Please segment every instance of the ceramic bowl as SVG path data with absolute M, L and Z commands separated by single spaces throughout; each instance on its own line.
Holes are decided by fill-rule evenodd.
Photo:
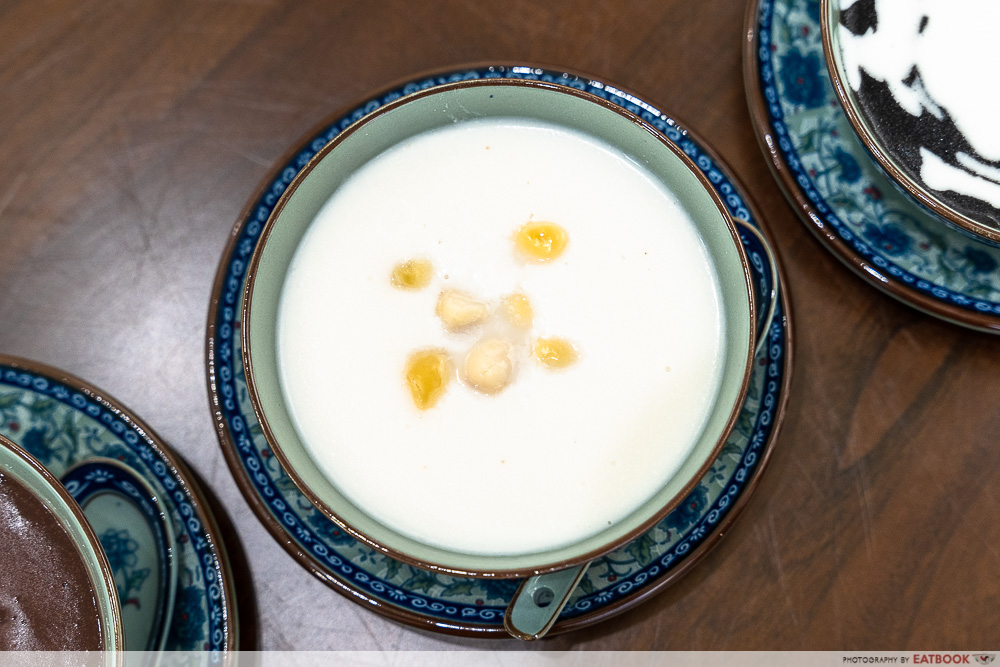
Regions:
M 834 90 L 856 135 L 884 172 L 899 189 L 946 224 L 983 242 L 1000 245 L 1000 161 L 984 154 L 994 152 L 994 146 L 980 154 L 957 124 L 962 117 L 967 128 L 976 127 L 966 110 L 971 105 L 997 109 L 998 100 L 989 83 L 964 67 L 945 72 L 930 68 L 922 75 L 916 62 L 918 53 L 927 52 L 925 42 L 939 44 L 959 32 L 950 24 L 969 2 L 949 6 L 948 27 L 942 13 L 920 16 L 918 4 L 906 3 L 877 3 L 873 1 L 821 0 L 820 17 L 823 49 Z M 953 49 L 973 55 L 982 35 L 963 34 Z M 959 95 L 944 80 L 964 77 L 967 81 Z M 969 24 L 996 22 L 986 17 L 967 16 Z M 864 63 L 865 54 L 879 53 L 878 61 Z M 995 19 L 1000 18 L 1000 9 L 983 7 Z M 940 96 L 948 95 L 947 101 L 933 98 L 936 90 Z
M 26 490 L 48 511 L 58 525 L 51 524 L 52 530 L 38 530 L 38 524 L 28 525 L 23 542 L 39 553 L 37 561 L 25 556 L 19 563 L 5 563 L 4 568 L 23 567 L 25 574 L 40 581 L 34 586 L 32 594 L 47 595 L 46 589 L 54 573 L 35 570 L 40 563 L 50 563 L 52 558 L 49 551 L 77 554 L 90 581 L 96 605 L 84 614 L 93 614 L 100 632 L 103 650 L 111 652 L 124 650 L 123 626 L 119 601 L 111 569 L 100 543 L 78 504 L 74 501 L 63 486 L 33 457 L 8 439 L 0 435 L 0 501 L 13 502 L 10 493 L 16 492 L 16 487 Z M 14 605 L 10 611 L 15 618 L 23 614 L 29 630 L 25 635 L 15 635 L 14 641 L 27 643 L 4 648 L 35 650 L 53 650 L 67 648 L 63 645 L 51 646 L 44 645 L 45 641 L 31 632 L 31 624 L 47 620 L 31 616 L 31 612 L 17 603 L 10 603 Z M 4 483 L 17 486 L 5 492 Z M 17 530 L 16 526 L 5 526 L 4 530 Z M 11 522 L 18 523 L 18 518 L 10 515 Z M 57 613 L 57 609 L 49 608 L 48 614 Z M 9 512 L 12 505 L 7 505 L 5 515 Z
M 282 196 L 263 229 L 249 267 L 242 319 L 242 351 L 251 402 L 264 434 L 277 460 L 304 495 L 321 511 L 353 537 L 397 559 L 419 567 L 452 574 L 485 577 L 518 577 L 559 570 L 591 560 L 641 535 L 680 503 L 710 466 L 732 428 L 745 394 L 756 337 L 754 325 L 757 310 L 747 260 L 730 215 L 704 175 L 684 153 L 636 116 L 596 96 L 567 87 L 531 80 L 477 80 L 460 82 L 410 94 L 369 114 L 333 139 L 303 169 Z M 351 501 L 319 470 L 296 429 L 282 387 L 276 347 L 278 306 L 290 260 L 319 210 L 347 176 L 379 154 L 409 137 L 458 122 L 487 117 L 520 117 L 558 124 L 601 139 L 644 166 L 655 177 L 667 185 L 694 220 L 718 275 L 726 327 L 723 335 L 726 342 L 721 386 L 704 431 L 674 477 L 663 479 L 658 491 L 637 509 L 599 533 L 565 546 L 540 552 L 491 555 L 462 553 L 429 545 L 389 528 Z

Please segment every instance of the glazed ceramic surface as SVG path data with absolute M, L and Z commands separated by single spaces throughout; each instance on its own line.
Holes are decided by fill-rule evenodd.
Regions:
M 1000 250 L 950 228 L 904 196 L 883 174 L 858 141 L 831 85 L 825 62 L 821 37 L 819 0 L 760 0 L 750 5 L 747 30 L 754 34 L 745 54 L 746 86 L 755 129 L 779 181 L 794 208 L 826 247 L 868 282 L 912 306 L 952 322 L 987 331 L 1000 331 Z
M 166 650 L 225 650 L 237 648 L 237 632 L 235 599 L 224 551 L 214 523 L 198 489 L 168 447 L 154 437 L 149 429 L 104 393 L 57 370 L 20 359 L 0 356 L 0 433 L 21 446 L 57 476 L 89 458 L 104 457 L 119 460 L 142 476 L 159 498 L 167 512 L 176 541 L 177 582 L 174 609 L 170 622 Z M 115 552 L 115 558 L 128 554 Z
M 121 610 L 112 579 L 109 561 L 102 552 L 101 543 L 82 512 L 59 482 L 28 449 L 20 446 L 11 438 L 4 439 L 0 432 L 0 469 L 29 490 L 47 509 L 55 519 L 65 532 L 57 536 L 62 540 L 69 539 L 74 543 L 81 557 L 92 587 L 104 650 L 109 651 L 119 651 L 125 648 Z
M 995 182 L 984 173 L 996 168 L 978 154 L 951 119 L 940 120 L 926 110 L 919 118 L 902 107 L 885 82 L 869 77 L 860 91 L 850 87 L 844 65 L 842 46 L 845 27 L 841 20 L 841 2 L 837 0 L 821 0 L 820 23 L 826 64 L 834 90 L 853 129 L 866 149 L 896 186 L 918 206 L 925 206 L 943 222 L 979 241 L 996 246 L 1000 241 L 1000 222 L 995 204 L 950 190 L 934 190 L 922 175 L 921 164 L 934 159 L 972 180 L 971 188 L 995 186 Z M 864 18 L 854 20 L 876 23 L 875 30 L 861 32 L 869 37 L 878 32 L 878 18 L 875 7 L 854 7 Z M 958 166 L 960 152 L 977 165 L 976 169 L 967 171 Z M 967 86 L 983 85 L 975 75 L 969 74 Z M 919 72 L 914 63 L 907 75 Z M 989 106 L 985 95 L 978 106 Z M 896 47 L 905 53 L 906 45 L 901 43 Z M 962 72 L 952 71 L 950 77 L 961 76 Z M 937 103 L 931 98 L 926 103 L 933 106 Z M 863 102 L 874 97 L 878 102 Z M 982 21 L 989 21 L 992 17 L 983 16 Z M 965 151 L 970 151 L 975 155 L 971 158 Z M 882 45 L 888 49 L 892 41 Z
M 754 341 L 752 318 L 756 311 L 745 258 L 721 198 L 711 188 L 710 183 L 676 144 L 664 142 L 603 98 L 581 94 L 577 89 L 554 87 L 543 81 L 481 80 L 444 85 L 417 93 L 373 113 L 325 147 L 292 184 L 266 225 L 250 266 L 243 322 L 244 367 L 249 368 L 248 388 L 265 435 L 283 466 L 306 496 L 347 531 L 402 560 L 447 573 L 486 576 L 524 576 L 586 562 L 643 533 L 686 496 L 696 480 L 702 477 L 727 437 L 744 396 Z M 387 149 L 418 134 L 465 120 L 508 117 L 524 118 L 556 124 L 598 139 L 643 163 L 645 173 L 668 188 L 693 223 L 718 276 L 725 343 L 721 356 L 722 382 L 702 430 L 672 476 L 657 481 L 653 496 L 602 529 L 573 539 L 564 546 L 501 555 L 479 554 L 434 546 L 411 537 L 376 519 L 325 476 L 293 423 L 276 354 L 279 295 L 292 258 L 320 208 L 350 173 Z
M 732 215 L 760 225 L 740 189 L 706 147 L 649 103 L 602 82 L 570 74 L 527 67 L 478 67 L 427 76 L 398 86 L 329 121 L 281 163 L 258 199 L 254 200 L 240 221 L 219 268 L 208 327 L 208 376 L 213 410 L 223 450 L 240 488 L 267 529 L 297 560 L 317 577 L 355 601 L 397 620 L 449 633 L 504 636 L 503 613 L 520 581 L 458 577 L 435 573 L 396 561 L 355 540 L 319 511 L 298 490 L 275 459 L 253 414 L 243 370 L 239 320 L 248 264 L 265 222 L 283 191 L 314 154 L 355 120 L 404 94 L 464 79 L 508 77 L 539 79 L 586 90 L 645 118 L 692 158 L 722 198 Z M 718 539 L 737 514 L 755 486 L 772 445 L 785 400 L 790 356 L 787 305 L 783 300 L 754 363 L 748 394 L 731 436 L 705 476 L 674 512 L 640 537 L 593 563 L 552 631 L 559 632 L 590 625 L 637 604 L 687 571 Z M 740 233 L 762 295 L 769 293 L 765 254 L 756 236 Z
M 166 645 L 169 628 L 167 621 L 172 618 L 177 584 L 177 571 L 173 557 L 175 543 L 166 510 L 161 504 L 152 488 L 131 469 L 115 459 L 98 458 L 88 460 L 74 467 L 62 476 L 61 481 L 74 499 L 79 503 L 105 551 L 112 569 L 121 607 L 126 640 L 126 651 L 161 651 Z

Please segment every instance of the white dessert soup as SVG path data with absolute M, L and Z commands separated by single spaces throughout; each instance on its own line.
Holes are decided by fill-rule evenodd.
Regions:
M 456 552 L 493 555 L 539 552 L 579 541 L 622 519 L 655 494 L 683 463 L 706 424 L 720 389 L 725 343 L 719 279 L 696 227 L 670 190 L 613 147 L 577 131 L 520 117 L 464 121 L 410 137 L 364 165 L 336 190 L 306 232 L 289 266 L 278 309 L 277 349 L 282 391 L 301 439 L 317 466 L 347 498 L 389 528 L 427 544 Z M 565 243 L 543 258 L 526 253 L 519 234 L 532 224 L 551 225 L 535 236 L 548 245 L 557 231 Z M 429 354 L 437 363 L 433 384 L 409 374 L 415 354 Z M 419 267 L 416 284 L 399 284 L 399 267 Z M 454 320 L 444 301 L 457 294 L 464 319 Z M 524 308 L 514 320 L 506 309 L 513 295 Z M 488 366 L 469 370 L 484 358 Z

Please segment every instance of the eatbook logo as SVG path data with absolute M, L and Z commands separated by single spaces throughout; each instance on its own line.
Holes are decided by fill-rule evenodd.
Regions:
M 918 664 L 950 665 L 953 664 L 972 664 L 972 657 L 979 664 L 986 665 L 991 664 L 994 660 L 996 654 L 970 654 L 966 653 L 960 654 L 918 654 L 913 654 L 913 663 Z

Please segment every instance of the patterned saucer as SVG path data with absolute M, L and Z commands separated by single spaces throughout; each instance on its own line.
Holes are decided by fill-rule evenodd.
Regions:
M 238 634 L 233 578 L 218 529 L 201 492 L 184 464 L 148 427 L 108 395 L 85 382 L 55 369 L 22 359 L 0 356 L 0 433 L 25 449 L 57 477 L 90 458 L 101 457 L 120 461 L 143 478 L 168 512 L 175 541 L 174 555 L 178 570 L 174 603 L 165 650 L 236 650 Z M 109 561 L 115 571 L 134 557 L 134 542 L 124 541 L 108 552 Z M 132 596 L 140 601 L 148 580 L 134 582 Z
M 109 560 L 121 606 L 127 651 L 157 651 L 165 648 L 170 628 L 167 620 L 172 619 L 177 586 L 178 570 L 174 557 L 176 546 L 167 511 L 154 490 L 134 471 L 119 460 L 100 457 L 85 460 L 64 473 L 60 480 L 74 500 L 79 504 L 97 536 Z
M 283 160 L 241 217 L 221 261 L 214 288 L 207 333 L 207 366 L 211 405 L 223 451 L 239 487 L 262 523 L 282 546 L 307 570 L 352 600 L 399 621 L 442 632 L 472 636 L 507 636 L 503 626 L 504 610 L 520 582 L 446 576 L 397 562 L 352 539 L 310 504 L 283 471 L 268 448 L 249 401 L 241 359 L 239 319 L 247 265 L 263 225 L 284 189 L 312 156 L 343 129 L 372 110 L 410 92 L 464 79 L 507 77 L 539 79 L 584 90 L 614 102 L 643 117 L 684 150 L 707 175 L 735 217 L 743 218 L 759 228 L 760 221 L 731 175 L 703 143 L 651 105 L 606 83 L 563 72 L 523 66 L 482 66 L 433 74 L 391 87 L 345 113 L 332 116 Z M 787 299 L 783 298 L 757 358 L 748 396 L 734 432 L 710 471 L 681 506 L 648 533 L 593 563 L 550 634 L 589 626 L 636 605 L 679 578 L 717 542 L 741 510 L 756 485 L 771 450 L 786 402 L 791 356 Z M 767 260 L 756 236 L 743 232 L 742 237 L 755 268 L 757 283 L 766 283 Z
M 886 177 L 862 147 L 836 97 L 824 61 L 820 27 L 819 0 L 753 0 L 747 15 L 747 31 L 753 35 L 744 52 L 744 73 L 750 111 L 760 142 L 778 181 L 796 212 L 826 247 L 866 281 L 915 308 L 957 324 L 1000 334 L 1000 250 L 946 226 L 907 198 Z

